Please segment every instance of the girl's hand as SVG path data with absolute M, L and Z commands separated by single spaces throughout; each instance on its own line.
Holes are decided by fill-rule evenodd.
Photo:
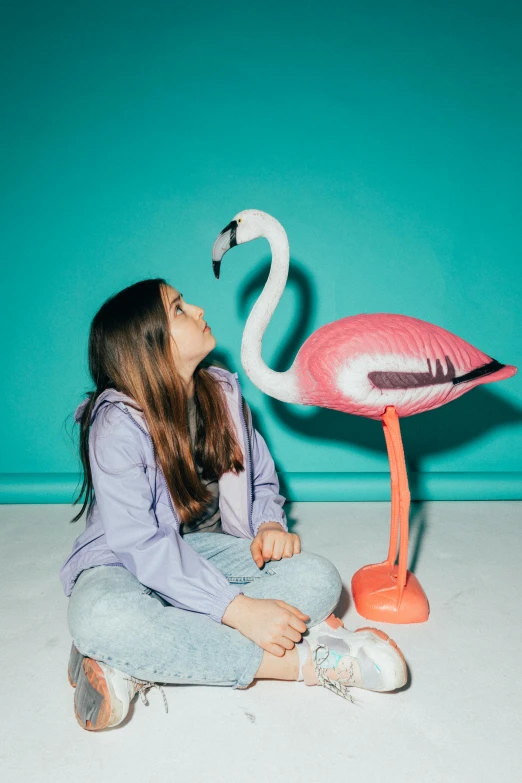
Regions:
M 297 643 L 301 641 L 302 635 L 307 629 L 306 621 L 311 618 L 301 612 L 298 608 L 281 600 L 254 598 L 239 593 L 230 603 L 226 609 L 221 621 L 222 623 L 238 630 L 247 638 L 274 655 L 281 657 Z
M 287 532 L 276 522 L 266 522 L 261 524 L 255 537 L 252 542 L 250 547 L 253 560 L 260 569 L 266 561 L 272 560 L 278 560 L 284 557 L 291 557 L 301 551 L 300 539 L 298 535 Z

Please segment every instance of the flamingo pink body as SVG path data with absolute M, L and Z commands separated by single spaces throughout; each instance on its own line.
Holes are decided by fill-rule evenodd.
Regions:
M 501 364 L 456 335 L 431 323 L 407 315 L 376 313 L 345 317 L 321 327 L 308 338 L 300 348 L 293 365 L 302 403 L 332 409 L 380 420 L 387 406 L 394 406 L 399 417 L 409 416 L 436 408 L 454 400 L 477 385 L 505 379 L 517 374 L 517 367 Z

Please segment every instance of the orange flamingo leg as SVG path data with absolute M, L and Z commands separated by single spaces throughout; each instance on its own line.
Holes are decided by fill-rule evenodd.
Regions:
M 398 415 L 394 406 L 387 406 L 382 419 L 390 465 L 391 483 L 391 525 L 388 558 L 383 562 L 366 566 L 358 570 L 352 577 L 352 592 L 356 608 L 359 614 L 368 619 L 377 620 L 391 623 L 408 623 L 423 622 L 428 619 L 429 607 L 427 598 L 419 582 L 413 573 L 407 570 L 410 494 Z M 399 528 L 400 530 L 399 559 L 398 566 L 395 566 Z

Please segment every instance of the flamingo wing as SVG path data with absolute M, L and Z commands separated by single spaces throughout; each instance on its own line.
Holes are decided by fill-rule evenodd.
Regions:
M 447 370 L 443 370 L 440 359 L 436 359 L 436 365 L 435 372 L 432 372 L 431 361 L 427 358 L 428 372 L 389 372 L 373 371 L 368 373 L 368 378 L 378 388 L 382 389 L 405 388 L 412 388 L 450 383 L 455 385 L 494 373 L 506 366 L 494 359 L 469 372 L 457 377 L 455 368 L 449 356 L 445 355 Z
M 516 373 L 516 368 L 499 362 L 456 335 L 433 324 L 405 315 L 376 313 L 346 317 L 325 325 L 312 334 L 301 347 L 294 362 L 302 403 L 316 405 L 377 419 L 381 418 L 387 406 L 394 405 L 400 418 L 432 409 L 451 401 L 480 383 L 500 380 Z

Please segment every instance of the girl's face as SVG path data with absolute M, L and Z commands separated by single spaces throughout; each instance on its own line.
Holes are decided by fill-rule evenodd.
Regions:
M 169 321 L 169 330 L 175 344 L 171 341 L 172 352 L 174 360 L 180 372 L 192 372 L 199 363 L 216 346 L 216 341 L 211 331 L 210 327 L 206 328 L 206 322 L 203 317 L 205 311 L 196 305 L 186 303 L 180 293 L 171 286 L 163 287 L 164 300 Z

